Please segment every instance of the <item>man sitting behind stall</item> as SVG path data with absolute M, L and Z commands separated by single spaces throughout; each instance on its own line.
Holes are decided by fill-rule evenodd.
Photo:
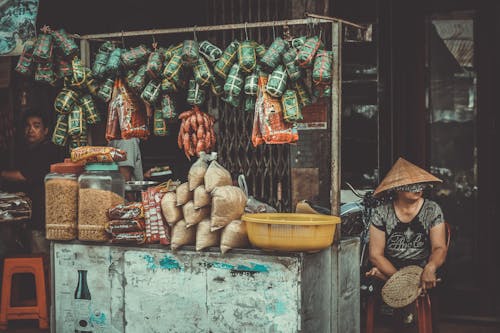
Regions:
M 118 139 L 109 141 L 109 146 L 125 151 L 127 154 L 127 159 L 124 161 L 117 162 L 121 173 L 124 177 L 126 181 L 142 181 L 144 178 L 142 165 L 142 161 L 139 143 L 141 141 L 137 138 L 132 138 L 128 139 Z
M 47 122 L 42 114 L 36 111 L 28 111 L 24 117 L 24 144 L 18 151 L 15 162 L 16 170 L 5 170 L 1 171 L 0 176 L 3 180 L 7 181 L 10 189 L 24 192 L 32 199 L 32 220 L 30 224 L 30 240 L 32 253 L 43 253 L 48 254 L 49 250 L 49 245 L 45 238 L 45 206 L 44 177 L 50 170 L 50 165 L 61 161 L 64 155 L 62 149 L 54 145 L 48 138 L 49 130 Z

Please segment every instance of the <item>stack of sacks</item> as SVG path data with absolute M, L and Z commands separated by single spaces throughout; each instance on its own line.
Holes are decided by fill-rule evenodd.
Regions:
M 105 230 L 111 235 L 111 243 L 130 243 L 141 244 L 145 242 L 145 225 L 143 204 L 139 202 L 134 202 L 127 204 L 120 204 L 113 207 L 108 210 L 108 215 L 109 221 Z

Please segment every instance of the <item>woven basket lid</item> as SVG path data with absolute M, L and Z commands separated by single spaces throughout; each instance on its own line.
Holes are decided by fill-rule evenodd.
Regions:
M 385 191 L 399 186 L 419 183 L 434 182 L 442 182 L 442 180 L 436 177 L 428 172 L 417 166 L 411 163 L 400 157 L 396 162 L 376 189 L 373 195 L 376 196 Z
M 382 289 L 382 298 L 385 303 L 391 307 L 396 308 L 402 308 L 414 302 L 420 293 L 420 280 L 423 270 L 420 266 L 412 265 L 403 268 L 398 271 L 389 278 Z

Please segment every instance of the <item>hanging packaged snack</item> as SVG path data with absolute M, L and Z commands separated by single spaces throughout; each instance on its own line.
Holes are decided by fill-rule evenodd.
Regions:
M 297 55 L 297 62 L 300 67 L 305 68 L 312 67 L 316 53 L 319 48 L 322 47 L 322 43 L 318 36 L 314 36 L 307 39 L 305 43 L 300 48 Z
M 199 57 L 198 62 L 194 65 L 193 69 L 194 77 L 196 81 L 200 86 L 204 87 L 208 85 L 209 85 L 213 78 L 213 75 L 206 61 L 203 57 Z
M 189 66 L 193 66 L 198 62 L 199 54 L 199 45 L 197 41 L 195 40 L 184 40 L 181 54 L 182 62 L 187 65 Z
M 49 84 L 54 85 L 56 80 L 57 80 L 55 73 L 53 69 L 53 64 L 52 62 L 48 62 L 44 63 L 41 62 L 37 63 L 36 69 L 34 77 L 35 81 L 48 83 Z
M 244 40 L 246 41 L 241 42 L 238 49 L 238 57 L 240 70 L 244 72 L 249 73 L 253 71 L 256 65 L 256 53 L 253 42 L 249 40 Z
M 168 134 L 167 129 L 166 123 L 163 117 L 162 110 L 163 109 L 157 109 L 154 111 L 154 115 L 153 132 L 155 136 L 165 136 Z
M 313 82 L 317 85 L 322 84 L 326 85 L 332 83 L 332 64 L 333 62 L 332 51 L 320 50 L 316 54 L 313 67 L 312 76 Z
M 100 86 L 100 85 L 96 78 L 95 79 L 92 75 L 88 75 L 87 77 L 86 84 L 87 89 L 92 96 L 97 97 L 98 97 L 98 93 Z
M 123 52 L 122 54 L 121 52 L 121 60 L 125 67 L 129 68 L 133 67 L 138 64 L 146 62 L 148 58 L 150 51 L 147 47 L 143 45 L 139 45 L 139 46 Z
M 182 51 L 183 43 L 181 42 L 175 45 L 171 45 L 165 50 L 163 54 L 164 58 L 164 65 L 168 64 L 169 60 L 170 61 L 174 54 L 180 54 Z
M 281 61 L 282 54 L 287 51 L 288 45 L 286 41 L 279 37 L 277 37 L 273 42 L 264 55 L 261 59 L 261 63 L 265 66 L 268 71 L 271 71 L 277 67 Z
M 98 53 L 97 53 L 92 67 L 92 71 L 95 76 L 99 78 L 103 78 L 106 73 L 108 60 L 112 51 L 110 51 L 110 48 L 114 45 L 110 42 L 105 42 L 99 49 Z
M 56 125 L 55 126 L 52 137 L 52 142 L 57 145 L 60 146 L 64 146 L 67 144 L 68 134 L 68 117 L 69 116 L 60 114 L 57 117 Z
M 107 215 L 110 220 L 136 220 L 144 218 L 144 208 L 141 202 L 132 202 L 128 204 L 120 204 L 112 207 L 108 209 Z M 128 231 L 134 231 L 133 229 Z M 143 230 L 142 228 L 138 230 Z
M 110 220 L 106 227 L 106 231 L 111 234 L 116 235 L 132 232 L 145 231 L 145 222 L 140 219 L 116 219 L 114 220 Z
M 299 37 L 292 39 L 291 44 L 292 47 L 297 51 L 304 45 L 307 39 L 307 37 L 306 36 L 303 36 Z
M 141 96 L 142 99 L 147 102 L 151 105 L 154 105 L 155 103 L 158 99 L 160 95 L 161 87 L 161 83 L 153 80 L 147 84 L 142 93 Z
M 163 92 L 168 93 L 174 93 L 178 91 L 178 90 L 175 84 L 170 80 L 166 78 L 164 78 L 161 83 L 161 88 Z
M 92 97 L 92 96 L 88 94 L 81 97 L 79 102 L 83 111 L 84 116 L 88 124 L 92 125 L 100 122 L 101 120 L 99 112 L 96 107 Z
M 202 105 L 205 100 L 205 92 L 194 79 L 193 79 L 189 81 L 189 89 L 187 95 L 187 103 L 190 105 L 198 105 L 196 106 Z
M 224 92 L 224 83 L 219 77 L 213 76 L 210 85 L 210 87 L 213 94 L 218 97 L 222 95 Z
M 247 112 L 253 112 L 255 111 L 255 107 L 256 97 L 254 96 L 246 96 L 244 102 L 244 111 Z
M 131 92 L 127 88 L 121 79 L 117 79 L 117 87 L 118 91 L 117 96 L 113 95 L 112 99 L 110 103 L 110 108 L 117 110 L 119 121 L 120 119 L 120 125 L 121 135 L 123 139 L 135 138 L 145 139 L 149 136 L 149 132 L 146 120 L 146 113 L 144 103 Z
M 162 118 L 167 120 L 171 120 L 176 119 L 178 115 L 175 111 L 175 104 L 173 98 L 168 94 L 164 94 L 162 97 L 161 102 L 161 106 Z
M 118 72 L 120 68 L 121 62 L 121 55 L 123 51 L 121 48 L 117 48 L 111 52 L 108 59 L 106 66 L 106 70 L 105 73 L 113 78 Z
M 128 85 L 131 89 L 137 93 L 142 93 L 145 87 L 147 82 L 146 71 L 146 64 L 142 64 L 138 69 L 135 75 L 132 79 L 133 80 L 129 81 Z
M 288 76 L 292 82 L 296 81 L 301 78 L 302 74 L 300 67 L 296 64 L 297 50 L 291 47 L 288 51 L 283 54 L 283 63 L 285 66 Z
M 228 74 L 233 65 L 237 58 L 239 43 L 236 39 L 232 42 L 231 42 L 215 65 L 214 69 L 214 73 L 220 77 L 221 79 L 226 80 Z
M 61 29 L 56 31 L 52 31 L 51 33 L 53 37 L 55 46 L 59 48 L 66 57 L 70 57 L 78 52 L 78 47 L 73 38 L 69 36 L 67 32 L 63 29 Z
M 147 60 L 146 72 L 149 78 L 155 80 L 160 78 L 162 72 L 164 59 L 163 58 L 163 53 L 159 50 L 155 50 L 149 55 L 148 62 Z
M 303 118 L 299 104 L 297 95 L 294 90 L 289 89 L 284 92 L 282 97 L 282 101 L 284 116 L 284 120 L 290 123 L 296 122 L 302 120 Z
M 257 94 L 258 84 L 258 78 L 259 76 L 255 70 L 253 73 L 249 75 L 245 78 L 244 89 L 244 93 L 247 95 L 255 95 Z
M 99 146 L 87 146 L 76 149 L 71 152 L 71 158 L 72 162 L 80 162 L 82 161 L 86 163 L 109 163 L 113 162 L 126 161 L 127 155 L 125 151 L 113 147 Z
M 266 45 L 256 43 L 255 46 L 255 51 L 258 58 L 260 59 L 266 54 L 267 50 L 265 46 Z
M 26 76 L 30 76 L 33 72 L 34 64 L 33 54 L 34 48 L 35 46 L 33 42 L 28 41 L 24 45 L 22 53 L 19 59 L 15 68 L 15 71 L 21 74 Z
M 57 112 L 61 114 L 68 114 L 73 110 L 73 106 L 78 103 L 79 97 L 78 93 L 72 90 L 67 88 L 63 88 L 56 97 L 55 101 L 54 102 L 54 107 Z
M 205 40 L 200 43 L 199 48 L 199 53 L 203 55 L 209 62 L 213 63 L 219 60 L 222 55 L 222 50 L 210 42 Z
M 113 90 L 114 80 L 110 78 L 107 78 L 101 86 L 98 92 L 97 96 L 103 101 L 107 103 L 111 100 L 112 92 Z
M 85 83 L 87 76 L 87 72 L 79 57 L 74 57 L 72 61 L 73 74 L 72 77 L 71 85 L 76 88 L 82 89 L 85 87 Z
M 48 62 L 52 61 L 53 57 L 53 35 L 45 33 L 38 34 L 38 36 L 34 45 L 33 57 L 36 62 Z
M 84 126 L 84 122 L 86 122 L 83 116 L 83 112 L 81 106 L 77 103 L 75 103 L 71 112 L 69 113 L 68 118 L 68 135 L 71 136 L 78 136 L 81 134 L 85 134 L 86 132 Z
M 225 102 L 231 106 L 235 108 L 239 107 L 241 100 L 241 96 L 226 95 L 222 97 L 221 100 Z
M 118 109 L 113 103 L 108 103 L 108 112 L 107 117 L 105 137 L 108 142 L 117 139 L 121 138 L 120 124 L 119 120 Z M 111 101 L 118 97 L 119 93 L 119 88 L 118 90 L 119 83 L 117 79 L 113 84 L 112 96 L 110 100 Z
M 164 78 L 165 78 L 175 83 L 179 80 L 179 77 L 181 69 L 183 64 L 181 54 L 179 51 L 173 53 L 171 58 L 165 67 L 163 74 Z
M 308 89 L 304 83 L 303 80 L 299 80 L 295 82 L 294 82 L 292 86 L 295 91 L 296 91 L 300 107 L 302 108 L 312 103 L 312 100 Z
M 227 96 L 239 96 L 241 92 L 244 83 L 243 78 L 241 75 L 240 68 L 238 63 L 234 63 L 228 75 L 224 85 L 224 91 Z
M 269 76 L 266 88 L 266 90 L 271 96 L 276 97 L 281 97 L 286 89 L 287 78 L 287 74 L 283 66 L 284 65 L 279 65 Z

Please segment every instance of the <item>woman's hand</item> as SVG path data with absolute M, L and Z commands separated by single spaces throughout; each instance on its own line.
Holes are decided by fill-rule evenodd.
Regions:
M 365 273 L 365 276 L 370 277 L 370 276 L 375 277 L 383 281 L 385 281 L 388 279 L 387 276 L 382 273 L 377 267 L 373 267 L 373 268 L 369 270 L 369 271 Z
M 421 277 L 421 286 L 424 292 L 435 287 L 436 287 L 436 283 L 438 282 L 436 276 L 436 268 L 433 264 L 429 263 L 424 267 Z

